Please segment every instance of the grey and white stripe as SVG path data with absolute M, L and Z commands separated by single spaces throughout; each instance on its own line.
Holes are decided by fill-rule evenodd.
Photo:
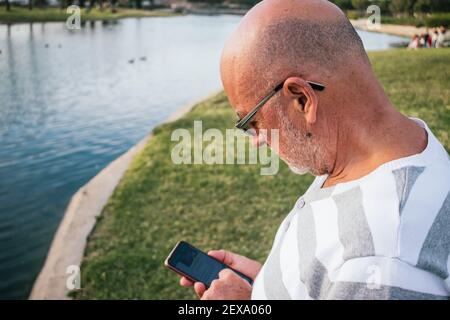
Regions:
M 278 231 L 276 241 L 260 275 L 255 282 L 252 298 L 283 299 L 299 298 L 304 299 L 450 299 L 449 257 L 450 253 L 450 163 L 448 155 L 429 129 L 422 123 L 428 134 L 428 145 L 423 153 L 389 162 L 360 179 L 328 188 L 320 188 L 326 176 L 317 177 L 309 189 L 299 200 Z

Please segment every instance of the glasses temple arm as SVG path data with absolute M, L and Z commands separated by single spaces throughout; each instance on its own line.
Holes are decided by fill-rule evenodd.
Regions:
M 236 127 L 240 128 L 241 127 L 245 126 L 247 123 L 269 99 L 278 92 L 280 88 L 277 87 L 259 102 L 248 114 L 237 123 Z

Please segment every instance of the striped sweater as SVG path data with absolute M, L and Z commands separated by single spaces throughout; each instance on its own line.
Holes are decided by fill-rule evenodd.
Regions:
M 450 160 L 447 152 L 422 120 L 413 119 L 427 131 L 428 141 L 426 148 L 421 153 L 387 162 L 362 178 L 328 187 L 322 188 L 326 175 L 317 177 L 304 195 L 300 197 L 277 231 L 271 251 L 253 285 L 252 299 L 449 299 L 450 295 L 450 194 Z

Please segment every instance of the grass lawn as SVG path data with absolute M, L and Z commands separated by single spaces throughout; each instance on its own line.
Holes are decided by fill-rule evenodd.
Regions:
M 80 299 L 131 298 L 148 299 L 165 299 L 196 298 L 191 290 L 179 287 L 177 275 L 163 267 L 163 262 L 170 250 L 177 241 L 183 239 L 206 251 L 212 248 L 225 248 L 261 261 L 266 257 L 280 222 L 313 180 L 313 176 L 300 176 L 292 174 L 284 164 L 280 163 L 280 172 L 274 176 L 260 176 L 258 165 L 174 165 L 171 161 L 171 149 L 177 142 L 171 142 L 171 132 L 177 128 L 192 128 L 194 120 L 203 119 L 203 130 L 210 128 L 231 129 L 236 119 L 223 93 L 200 104 L 178 121 L 157 127 L 154 131 L 154 136 L 141 154 L 137 156 L 105 208 L 89 240 L 81 270 L 82 278 L 81 282 L 82 290 L 73 295 Z M 450 49 L 416 51 L 394 50 L 370 54 L 375 69 L 394 104 L 404 113 L 424 119 L 449 151 L 450 107 Z
M 43 9 L 37 8 L 30 10 L 20 7 L 12 7 L 10 11 L 6 11 L 6 7 L 2 6 L 0 8 L 0 23 L 38 22 L 65 21 L 71 14 L 67 14 L 65 9 L 55 8 L 47 8 Z M 155 10 L 143 10 L 118 8 L 116 13 L 112 13 L 108 8 L 101 11 L 97 9 L 93 9 L 89 12 L 82 8 L 81 17 L 81 21 L 102 20 L 112 20 L 130 17 L 143 17 L 166 16 L 178 15 L 169 11 Z

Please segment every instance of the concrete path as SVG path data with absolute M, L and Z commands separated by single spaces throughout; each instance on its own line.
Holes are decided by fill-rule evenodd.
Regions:
M 70 280 L 74 273 L 72 266 L 78 267 L 81 265 L 88 237 L 92 231 L 98 217 L 135 156 L 142 151 L 151 138 L 151 134 L 110 164 L 79 190 L 72 198 L 56 233 L 46 259 L 45 264 L 35 282 L 29 298 L 34 300 L 49 299 L 55 300 L 70 299 L 67 295 L 70 291 L 66 284 Z M 180 109 L 164 122 L 175 121 L 192 109 L 200 100 Z M 218 90 L 200 101 L 206 100 L 220 92 Z

